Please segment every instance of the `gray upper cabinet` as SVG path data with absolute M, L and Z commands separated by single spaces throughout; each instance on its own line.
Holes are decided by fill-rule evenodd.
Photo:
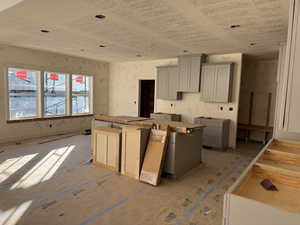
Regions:
M 230 102 L 231 100 L 232 79 L 233 67 L 233 63 L 227 63 L 223 64 L 203 64 L 202 68 L 201 83 L 201 100 L 205 102 L 226 103 Z
M 178 59 L 179 79 L 179 87 L 178 91 L 183 92 L 199 92 L 200 85 L 201 69 L 201 65 L 205 60 L 206 56 L 203 54 L 199 54 L 197 55 L 189 55 L 179 56 Z
M 158 99 L 171 100 L 177 100 L 181 99 L 181 93 L 178 92 L 178 67 L 176 66 L 160 66 L 162 67 L 157 67 L 157 97 Z
M 204 65 L 202 68 L 201 85 L 201 100 L 206 102 L 210 102 L 213 101 L 214 89 L 211 88 L 214 87 L 215 81 L 215 77 L 214 75 L 215 71 L 215 67 L 213 66 Z

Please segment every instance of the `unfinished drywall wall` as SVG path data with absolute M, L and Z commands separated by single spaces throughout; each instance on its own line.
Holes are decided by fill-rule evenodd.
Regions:
M 276 96 L 276 87 L 277 67 L 278 59 L 262 59 L 248 58 L 244 57 L 243 64 L 243 69 L 241 81 L 240 111 L 239 118 L 239 122 L 246 124 L 249 122 L 249 115 L 250 95 L 252 91 L 254 95 L 252 113 L 251 117 L 252 117 L 251 121 L 253 125 L 265 126 L 267 122 L 267 116 L 268 98 L 269 92 L 271 95 L 271 110 L 270 117 L 268 125 L 272 126 L 274 119 L 274 111 Z
M 278 60 L 277 58 L 268 59 L 264 59 L 252 57 L 244 57 L 243 64 L 243 68 L 241 82 L 241 88 L 239 109 L 239 117 L 238 121 L 242 124 L 248 124 L 262 126 L 273 126 L 276 101 L 277 76 Z M 264 133 L 260 132 L 251 132 L 250 139 L 259 141 L 264 139 Z M 251 92 L 253 96 L 252 105 L 252 110 L 250 106 L 251 99 Z
M 35 122 L 27 122 L 7 124 L 6 111 L 6 104 L 5 75 L 8 67 L 12 67 L 33 69 L 69 73 L 77 73 L 90 75 L 94 77 L 94 114 L 107 113 L 108 109 L 108 83 L 109 67 L 108 63 L 96 61 L 75 57 L 35 50 L 2 45 L 0 45 L 0 118 L 0 143 L 24 139 L 41 136 L 44 136 L 81 130 L 90 127 L 90 122 L 91 118 L 78 118 L 55 120 L 51 120 Z M 52 123 L 52 127 L 48 126 Z
M 242 53 L 235 53 L 237 54 L 213 55 L 209 55 L 207 59 L 207 63 L 234 62 L 233 89 L 233 95 L 232 102 L 227 104 L 221 104 L 207 103 L 200 101 L 200 93 L 183 93 L 183 100 L 173 101 L 169 101 L 156 99 L 155 106 L 155 111 L 160 112 L 177 113 L 182 115 L 183 121 L 192 122 L 195 117 L 201 116 L 205 116 L 231 119 L 229 143 L 230 147 L 235 148 L 239 97 L 242 60 Z M 109 97 L 109 114 L 114 115 L 126 115 L 137 116 L 138 114 L 139 92 L 139 80 L 146 79 L 156 79 L 156 67 L 164 65 L 177 65 L 177 59 L 166 59 L 162 60 L 142 61 L 113 63 L 110 64 Z M 222 106 L 224 110 L 220 110 Z M 229 111 L 231 107 L 233 111 Z

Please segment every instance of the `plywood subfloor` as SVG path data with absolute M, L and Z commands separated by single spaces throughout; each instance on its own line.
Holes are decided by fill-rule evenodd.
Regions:
M 36 141 L 19 145 L 13 145 L 0 147 L 0 225 L 36 225 L 44 224 L 69 225 L 128 225 L 136 224 L 145 225 L 179 224 L 198 225 L 220 225 L 222 220 L 223 194 L 237 178 L 262 146 L 254 144 L 245 145 L 241 144 L 237 151 L 219 152 L 203 150 L 203 164 L 192 170 L 183 177 L 177 180 L 163 179 L 159 187 L 154 187 L 141 183 L 133 179 L 118 174 L 106 169 L 97 167 L 89 163 L 90 155 L 90 136 L 83 136 L 79 135 L 42 144 Z

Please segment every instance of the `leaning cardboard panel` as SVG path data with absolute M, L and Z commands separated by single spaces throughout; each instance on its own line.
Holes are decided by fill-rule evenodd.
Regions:
M 140 173 L 145 152 L 147 145 L 149 135 L 150 131 L 150 128 L 135 126 L 122 126 L 122 147 L 121 174 L 137 179 L 139 179 Z
M 160 178 L 162 171 L 165 155 L 167 148 L 167 144 L 169 132 L 168 126 L 166 130 L 160 130 L 152 129 L 150 135 L 148 143 L 144 160 L 140 177 L 140 181 L 142 181 L 156 186 L 157 185 L 159 184 Z
M 94 129 L 93 136 L 93 140 L 94 138 L 93 145 L 94 145 L 93 150 L 93 160 L 94 164 L 107 168 L 117 171 L 121 170 L 120 169 L 120 161 L 121 139 L 121 129 L 112 128 L 106 127 L 97 127 Z

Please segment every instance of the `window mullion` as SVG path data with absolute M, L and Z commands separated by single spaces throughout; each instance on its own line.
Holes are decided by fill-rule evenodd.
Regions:
M 39 100 L 40 106 L 39 104 L 40 108 L 39 106 L 40 113 L 39 115 L 42 119 L 43 118 L 45 117 L 44 112 L 44 103 L 45 105 L 44 100 L 44 77 L 45 71 L 41 71 L 40 80 L 40 85 Z
M 93 94 L 94 88 L 94 81 L 92 76 L 89 77 L 90 81 L 89 96 L 89 113 L 93 114 L 94 110 L 94 103 L 93 105 L 94 97 L 94 92 Z
M 66 111 L 67 115 L 72 115 L 72 75 L 71 73 L 67 75 L 67 81 L 66 94 L 67 102 L 66 107 Z

